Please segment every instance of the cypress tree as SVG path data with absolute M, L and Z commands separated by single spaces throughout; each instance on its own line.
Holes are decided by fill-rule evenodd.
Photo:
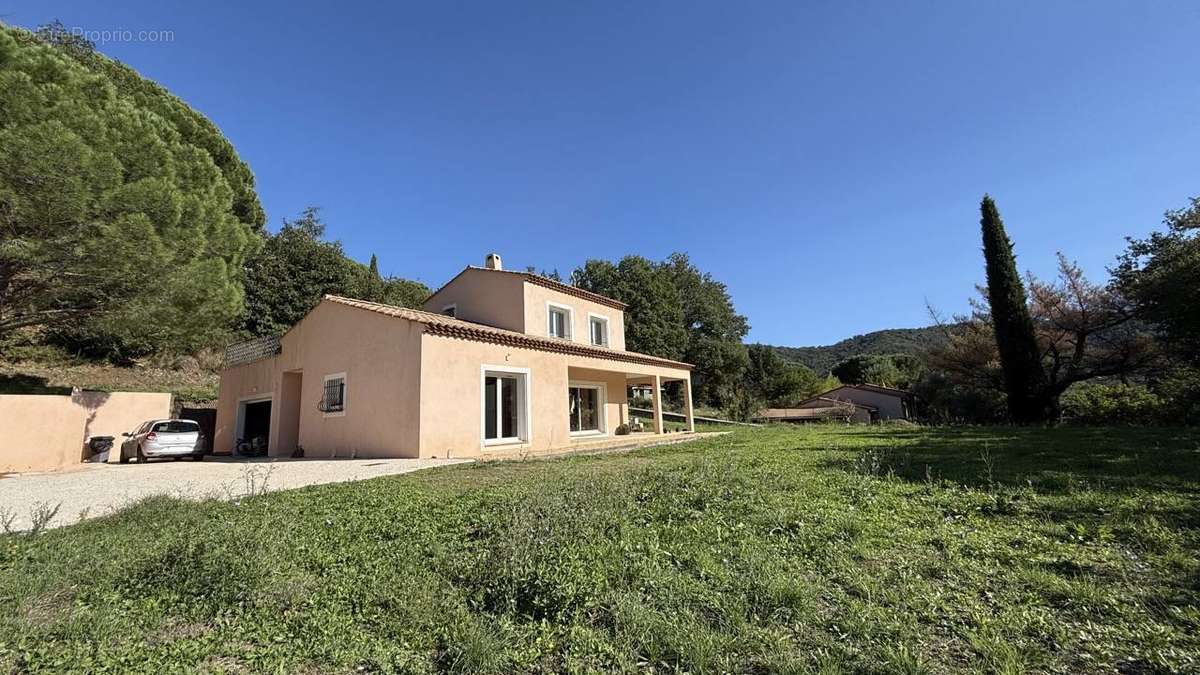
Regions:
M 384 282 L 379 272 L 377 259 L 376 255 L 372 254 L 368 268 L 363 295 L 363 299 L 374 302 L 384 302 Z
M 1045 421 L 1051 414 L 1045 396 L 1045 375 L 1041 360 L 1033 322 L 1028 309 L 1026 292 L 1017 269 L 1012 247 L 994 201 L 986 194 L 981 203 L 981 224 L 989 303 L 996 341 L 999 352 L 1010 414 L 1014 422 L 1025 424 Z

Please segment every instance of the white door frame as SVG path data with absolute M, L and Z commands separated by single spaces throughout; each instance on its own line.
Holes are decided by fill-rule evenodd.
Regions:
M 276 411 L 273 392 L 262 394 L 256 394 L 239 398 L 237 402 L 237 410 L 234 440 L 233 438 L 235 451 L 238 440 L 244 438 L 245 410 L 247 404 L 263 402 L 268 401 L 272 403 L 271 410 L 271 417 L 274 418 Z

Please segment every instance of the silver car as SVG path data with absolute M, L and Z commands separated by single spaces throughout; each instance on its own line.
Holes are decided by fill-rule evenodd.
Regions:
M 151 458 L 166 457 L 177 459 L 188 455 L 197 461 L 202 460 L 206 449 L 206 440 L 202 434 L 199 425 L 193 420 L 167 419 L 148 421 L 139 426 L 135 431 L 122 434 L 128 439 L 122 442 L 120 454 L 120 463 L 126 463 L 135 456 L 140 464 Z

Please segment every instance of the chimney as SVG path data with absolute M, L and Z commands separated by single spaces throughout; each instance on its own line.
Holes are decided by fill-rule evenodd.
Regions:
M 500 255 L 496 253 L 489 253 L 485 258 L 485 262 L 484 266 L 488 269 L 499 270 L 503 269 Z

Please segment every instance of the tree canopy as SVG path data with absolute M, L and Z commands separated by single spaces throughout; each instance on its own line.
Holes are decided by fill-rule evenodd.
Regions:
M 572 273 L 571 282 L 576 286 L 617 300 L 626 304 L 626 327 L 625 336 L 627 349 L 669 359 L 682 359 L 687 349 L 688 333 L 684 325 L 684 314 L 679 292 L 660 264 L 639 256 L 626 256 L 617 263 L 595 259 L 587 261 Z
M 1166 231 L 1153 233 L 1146 239 L 1130 240 L 1128 249 L 1113 272 L 1116 285 L 1135 305 L 1139 318 L 1152 324 L 1161 338 L 1182 357 L 1200 366 L 1200 198 L 1193 198 L 1188 208 L 1170 211 L 1165 216 Z
M 655 262 L 639 256 L 626 256 L 616 263 L 603 260 L 588 260 L 571 275 L 572 284 L 626 303 L 626 347 L 630 350 L 691 363 L 697 366 L 693 372 L 693 396 L 701 404 L 722 406 L 732 399 L 748 364 L 746 348 L 742 341 L 749 328 L 745 317 L 737 314 L 725 285 L 695 267 L 684 253 L 674 253 L 664 262 Z
M 768 345 L 753 344 L 748 346 L 748 366 L 745 373 L 745 388 L 755 401 L 766 407 L 790 407 L 816 395 L 834 388 L 841 383 L 836 377 L 820 377 L 804 365 L 789 362 L 782 358 L 775 349 Z
M 404 279 L 381 277 L 376 256 L 365 266 L 347 257 L 339 241 L 325 241 L 325 226 L 317 207 L 308 207 L 296 220 L 286 220 L 278 233 L 268 236 L 261 252 L 249 261 L 246 271 L 247 298 L 243 328 L 247 334 L 255 336 L 283 333 L 296 323 L 327 293 L 407 307 L 419 307 L 431 292 L 425 285 Z
M 836 365 L 831 372 L 840 382 L 848 384 L 872 384 L 907 389 L 919 380 L 924 370 L 924 364 L 921 358 L 907 354 L 890 354 L 886 355 L 862 355 L 849 358 Z
M 0 287 L 0 339 L 17 330 L 41 330 L 114 345 L 128 355 L 162 349 L 191 350 L 218 340 L 243 311 L 242 266 L 257 247 L 264 218 L 250 171 L 212 123 L 165 90 L 78 41 L 65 44 L 15 28 L 0 26 Z

